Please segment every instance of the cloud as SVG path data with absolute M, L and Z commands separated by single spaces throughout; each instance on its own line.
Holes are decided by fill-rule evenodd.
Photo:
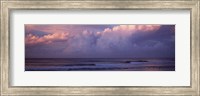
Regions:
M 158 30 L 160 27 L 160 25 L 118 25 L 120 26 L 116 26 L 111 29 L 116 32 L 116 31 L 125 32 L 140 32 L 138 31 L 147 32 L 152 32 Z
M 54 32 L 59 33 L 67 32 L 69 28 L 68 27 L 70 26 L 66 27 L 65 25 L 58 25 L 60 24 L 56 25 L 54 25 L 48 24 L 50 25 L 42 24 L 41 25 L 39 24 L 40 25 L 34 24 L 26 24 L 25 27 L 26 33 L 31 33 L 31 31 L 40 31 L 48 33 L 56 33 Z
M 69 26 L 65 25 L 46 25 L 41 27 L 40 25 L 32 27 L 33 26 L 28 26 L 28 30 L 36 30 L 48 33 L 49 34 L 44 34 L 41 36 L 36 35 L 38 34 L 33 34 L 35 31 L 33 33 L 29 32 L 27 32 L 26 39 L 26 46 L 33 46 L 38 44 L 53 45 L 55 46 L 47 47 L 49 51 L 51 47 L 52 48 L 52 54 L 57 52 L 58 54 L 58 52 L 61 54 L 58 56 L 75 57 L 83 57 L 87 58 L 91 57 L 95 58 L 106 57 L 114 57 L 127 56 L 132 57 L 137 55 L 142 57 L 142 56 L 146 54 L 141 55 L 142 50 L 143 51 L 147 53 L 150 52 L 149 54 L 155 52 L 166 50 L 167 50 L 168 45 L 166 45 L 161 39 L 163 38 L 155 39 L 158 37 L 148 38 L 151 34 L 155 36 L 159 33 L 158 31 L 163 26 L 159 25 L 116 25 L 99 27 L 97 25 L 84 26 L 78 25 L 73 25 Z M 56 44 L 63 47 L 56 48 L 60 50 L 59 51 L 54 50 L 56 46 Z M 140 37 L 139 41 L 137 42 L 132 42 L 134 41 L 136 37 Z M 174 35 L 171 33 L 166 35 L 166 36 L 170 35 Z M 45 50 L 46 46 L 41 50 Z M 60 43 L 58 42 L 63 41 L 65 42 Z M 170 41 L 169 44 L 171 44 Z
M 72 34 L 74 38 L 68 38 L 75 40 L 70 42 L 83 43 L 92 43 L 93 41 L 97 41 L 93 43 L 105 43 L 107 42 L 118 43 L 121 41 L 126 42 L 126 40 L 125 41 L 122 39 L 127 39 L 128 37 L 132 36 L 133 33 L 140 32 L 153 32 L 159 29 L 160 27 L 160 25 L 123 25 L 115 26 L 112 28 L 106 28 L 102 31 L 98 32 L 92 32 L 88 30 L 86 30 L 76 33 L 78 32 L 74 33 L 72 32 L 74 29 L 69 32 L 66 32 L 66 28 L 61 25 L 41 25 L 43 26 L 35 25 L 26 25 L 25 28 L 27 33 L 29 33 L 26 36 L 26 44 L 32 44 L 43 43 L 47 44 L 58 40 L 66 40 L 69 36 L 71 32 L 71 36 Z M 44 32 L 48 32 L 48 34 L 44 34 L 43 36 L 37 36 L 37 34 L 33 34 L 39 32 L 37 31 L 32 32 L 34 33 L 29 32 L 32 30 L 38 30 Z M 92 38 L 94 40 L 91 40 L 91 36 Z M 97 40 L 98 38 L 98 42 Z M 104 41 L 105 40 L 107 41 Z
M 120 26 L 116 26 L 112 28 L 106 28 L 103 32 L 97 33 L 102 35 L 101 36 L 98 40 L 97 45 L 105 50 L 109 48 L 116 49 L 122 49 L 122 51 L 125 47 L 128 48 L 125 46 L 129 46 L 132 45 L 130 39 L 135 36 L 133 35 L 139 32 L 153 32 L 157 31 L 160 27 L 160 25 L 118 25 Z
M 66 32 L 64 33 L 56 33 L 45 35 L 41 37 L 31 34 L 28 34 L 25 39 L 25 44 L 28 45 L 41 44 L 39 43 L 49 44 L 55 42 L 53 41 L 65 40 L 69 39 L 66 37 L 70 34 Z
M 67 43 L 64 43 L 67 45 L 65 49 L 64 50 L 65 53 L 69 53 L 74 54 L 72 53 L 78 54 L 76 53 L 83 54 L 90 54 L 90 56 L 93 52 L 93 56 L 95 54 L 104 54 L 104 53 L 108 54 L 112 54 L 118 52 L 124 52 L 125 50 L 130 51 L 134 46 L 130 40 L 134 35 L 135 33 L 140 32 L 153 32 L 157 31 L 160 27 L 160 25 L 120 25 L 110 28 L 106 28 L 102 31 L 94 32 L 95 31 L 85 30 L 84 31 L 74 34 L 70 34 L 74 36 L 70 36 L 70 37 Z

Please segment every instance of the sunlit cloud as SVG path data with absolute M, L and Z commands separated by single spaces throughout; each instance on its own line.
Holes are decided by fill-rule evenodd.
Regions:
M 29 33 L 32 31 L 40 31 L 48 33 L 58 33 L 61 32 L 59 33 L 65 32 L 69 31 L 68 30 L 67 26 L 66 28 L 65 25 L 42 25 L 30 24 L 26 24 L 25 27 L 26 32 Z
M 41 43 L 49 44 L 55 41 L 63 40 L 67 40 L 67 36 L 70 34 L 66 32 L 64 33 L 56 33 L 45 35 L 41 37 L 31 34 L 28 34 L 25 39 L 25 43 L 28 45 L 32 45 L 36 44 Z
M 100 39 L 96 42 L 99 44 L 109 42 L 115 43 L 119 43 L 119 40 L 130 37 L 131 35 L 132 34 L 138 32 L 153 32 L 159 29 L 160 27 L 160 25 L 117 25 L 119 26 L 115 26 L 112 28 L 106 28 L 101 32 L 92 32 L 88 30 L 86 30 L 76 33 L 73 34 L 73 38 L 74 37 L 80 36 L 77 38 L 82 40 L 79 40 L 80 43 L 87 42 L 91 42 L 83 38 L 88 38 L 92 37 Z M 69 36 L 69 32 L 73 33 L 73 30 L 68 30 L 62 25 L 44 25 L 46 26 L 33 25 L 29 24 L 31 25 L 25 25 L 26 31 L 28 34 L 26 37 L 26 44 L 33 44 L 42 43 L 49 44 L 53 42 L 53 41 L 60 40 L 64 40 Z M 41 37 L 37 36 L 38 35 L 34 35 L 28 32 L 32 30 L 36 30 L 44 32 L 46 32 L 50 33 Z M 103 40 L 106 39 L 106 41 Z M 104 44 L 103 44 L 101 45 L 106 45 Z M 66 30 L 68 31 L 67 33 Z M 73 42 L 72 40 L 71 42 Z M 126 42 L 125 40 L 124 42 Z
M 159 29 L 160 27 L 160 25 L 118 25 L 120 26 L 116 26 L 112 28 L 112 31 L 117 32 L 117 31 L 124 32 L 153 32 Z
M 153 32 L 157 31 L 160 27 L 160 25 L 118 25 L 120 26 L 115 26 L 112 28 L 107 28 L 103 31 L 99 33 L 96 34 L 101 34 L 101 36 L 98 40 L 97 45 L 102 48 L 104 48 L 101 50 L 105 50 L 111 47 L 112 47 L 112 49 L 116 48 L 120 49 L 117 47 L 124 47 L 132 45 L 130 41 L 130 38 L 134 37 L 134 34 L 141 32 Z M 121 46 L 122 45 L 124 46 Z
M 175 38 L 170 38 L 173 40 L 169 40 L 169 37 L 173 37 L 175 32 L 171 33 L 171 31 L 173 31 L 175 27 L 174 26 L 167 28 L 167 30 L 166 34 L 169 34 L 164 39 L 159 37 L 161 31 L 159 31 L 162 27 L 162 25 L 116 25 L 108 26 L 104 25 L 104 27 L 101 27 L 101 25 L 61 25 L 53 25 L 27 24 L 29 25 L 25 25 L 25 29 L 26 33 L 25 40 L 26 47 L 36 46 L 38 46 L 33 48 L 41 47 L 37 44 L 47 45 L 46 48 L 54 50 L 53 49 L 54 47 L 61 46 L 57 49 L 59 49 L 60 54 L 68 56 L 73 56 L 76 54 L 81 56 L 84 54 L 85 57 L 90 56 L 95 56 L 95 54 L 105 54 L 108 56 L 115 54 L 115 55 L 118 53 L 122 55 L 125 54 L 130 54 L 132 55 L 133 53 L 138 55 L 137 53 L 142 50 L 144 51 L 151 50 L 159 50 L 162 48 L 163 50 L 173 45 L 172 42 L 173 44 Z M 46 33 L 41 35 L 42 34 L 37 34 L 41 32 Z M 169 43 L 164 42 L 170 42 L 171 45 L 165 45 Z M 165 39 L 168 39 L 165 41 L 161 41 Z M 154 37 L 151 36 L 156 36 Z

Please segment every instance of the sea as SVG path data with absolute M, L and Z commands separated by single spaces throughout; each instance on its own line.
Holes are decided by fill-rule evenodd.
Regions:
M 156 59 L 133 59 L 111 58 L 26 58 L 25 61 L 25 71 L 175 71 L 175 59 L 168 58 Z

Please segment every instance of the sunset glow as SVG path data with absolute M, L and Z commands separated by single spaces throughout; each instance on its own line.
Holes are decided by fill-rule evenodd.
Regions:
M 170 58 L 174 58 L 175 54 L 175 25 L 78 25 L 56 24 L 25 24 L 25 46 L 26 50 L 25 54 L 27 58 L 88 58 L 92 57 L 97 58 L 129 58 L 136 57 L 134 58 L 154 57 L 158 57 L 162 58 L 166 57 Z

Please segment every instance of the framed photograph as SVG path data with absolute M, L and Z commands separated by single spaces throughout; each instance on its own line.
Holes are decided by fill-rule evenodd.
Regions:
M 74 0 L 49 0 L 45 1 L 31 0 L 12 0 L 14 1 L 1 0 L 1 7 L 1 67 L 0 71 L 1 77 L 1 96 L 14 95 L 103 95 L 164 95 L 183 95 L 200 96 L 199 64 L 200 60 L 199 41 L 199 0 L 176 0 L 172 1 L 164 0 L 122 0 L 124 1 L 114 0 L 99 1 L 97 0 Z

